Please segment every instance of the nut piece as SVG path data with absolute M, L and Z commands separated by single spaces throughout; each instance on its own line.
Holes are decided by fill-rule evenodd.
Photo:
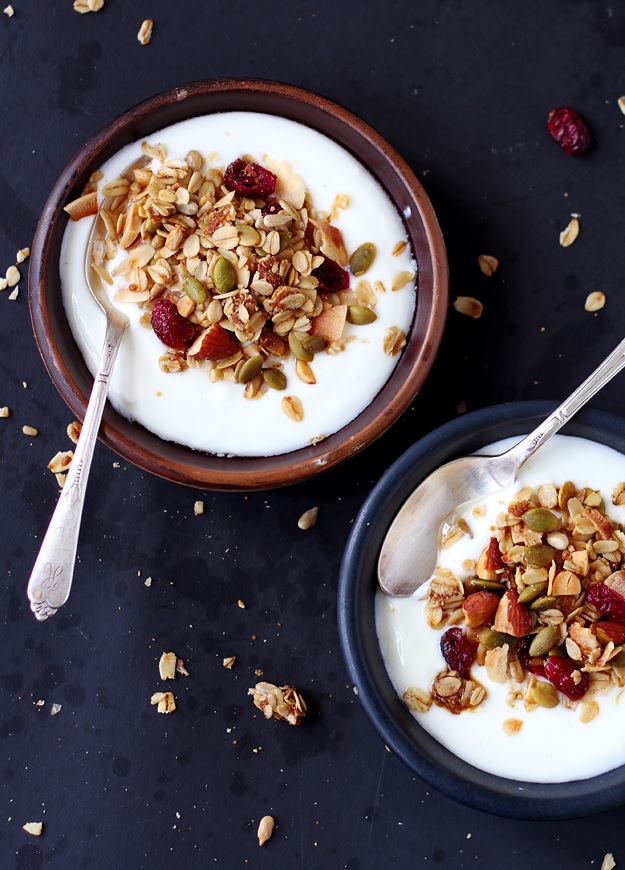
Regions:
M 299 725 L 304 717 L 307 709 L 304 700 L 294 687 L 288 685 L 279 687 L 266 682 L 260 682 L 248 690 L 248 694 L 253 696 L 254 705 L 263 712 L 267 719 L 272 717 L 286 721 L 292 725 Z
M 23 425 L 22 430 L 23 434 L 28 435 L 26 436 L 34 437 L 38 435 L 38 430 L 34 427 L 27 425 Z
M 196 516 L 201 515 L 204 513 L 205 506 L 203 501 L 199 500 L 197 500 L 194 504 L 194 513 Z
M 495 615 L 494 624 L 494 630 L 518 637 L 522 637 L 529 633 L 531 626 L 531 621 L 529 613 L 525 607 L 518 600 L 518 594 L 513 590 L 509 590 L 502 597 L 500 601 Z
M 4 8 L 3 12 L 9 17 L 13 17 L 14 13 L 14 9 L 13 9 L 12 5 L 8 5 L 8 6 Z
M 10 287 L 14 287 L 20 282 L 21 276 L 19 271 L 16 266 L 12 265 L 7 269 L 6 274 L 7 285 Z
M 560 234 L 560 245 L 564 247 L 569 246 L 578 238 L 580 226 L 577 218 L 573 217 L 565 229 Z
M 68 437 L 73 441 L 73 443 L 77 444 L 82 429 L 82 425 L 79 421 L 74 421 L 68 425 L 67 430 Z
M 157 705 L 158 712 L 168 714 L 172 712 L 176 709 L 175 699 L 173 693 L 169 692 L 164 693 L 162 692 L 157 692 L 151 696 L 151 705 Z
M 625 96 L 621 96 L 618 100 L 617 103 L 622 113 L 625 114 Z
M 73 221 L 77 221 L 87 216 L 94 215 L 98 212 L 97 199 L 97 195 L 95 191 L 86 195 L 80 197 L 64 206 L 64 209 Z
M 587 296 L 584 307 L 587 312 L 595 312 L 601 309 L 605 306 L 606 299 L 605 294 L 599 291 L 594 291 Z
M 464 296 L 458 296 L 455 300 L 453 304 L 454 309 L 460 313 L 477 320 L 481 315 L 483 310 L 483 306 L 481 302 L 475 298 Z
M 318 508 L 319 507 L 315 506 L 302 514 L 298 521 L 298 527 L 303 530 L 307 530 L 311 528 L 315 525 L 317 518 L 318 512 Z
M 237 656 L 229 656 L 222 659 L 224 660 L 222 662 L 224 668 L 228 669 L 232 669 L 233 665 L 237 662 Z
M 259 825 L 257 835 L 258 836 L 259 846 L 263 846 L 271 837 L 275 826 L 275 821 L 273 817 L 267 815 L 262 818 Z
M 478 265 L 483 274 L 489 277 L 493 275 L 497 269 L 498 265 L 498 260 L 494 257 L 490 255 L 482 255 L 484 254 L 478 256 Z
M 10 417 L 10 410 L 7 405 L 6 406 L 0 407 L 0 418 L 6 418 Z
M 164 651 L 159 662 L 159 673 L 162 680 L 175 679 L 176 671 L 177 655 L 173 652 L 164 653 Z
M 23 829 L 28 833 L 33 836 L 40 836 L 43 832 L 43 822 L 29 822 L 23 825 Z
M 57 452 L 48 464 L 48 468 L 55 474 L 66 472 L 73 458 L 73 451 L 69 450 L 64 452 Z
M 147 19 L 143 21 L 137 36 L 138 41 L 143 45 L 147 45 L 150 41 L 152 36 L 153 26 L 153 20 Z
M 304 417 L 304 412 L 302 402 L 298 397 L 290 395 L 284 397 L 281 402 L 281 409 L 285 415 L 295 422 L 301 422 Z

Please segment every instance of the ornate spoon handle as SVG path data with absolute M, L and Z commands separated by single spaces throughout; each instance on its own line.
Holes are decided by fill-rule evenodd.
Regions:
M 105 340 L 84 420 L 83 426 L 67 476 L 31 574 L 27 590 L 33 612 L 38 620 L 42 621 L 53 615 L 68 599 L 72 582 L 80 527 L 88 477 L 95 445 L 106 400 L 113 367 L 128 320 L 124 323 L 107 321 Z

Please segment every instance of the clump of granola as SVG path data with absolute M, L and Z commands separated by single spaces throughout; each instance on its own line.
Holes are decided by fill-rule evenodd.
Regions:
M 445 630 L 441 639 L 441 651 L 449 668 L 436 677 L 429 694 L 412 686 L 403 697 L 410 709 L 425 713 L 433 702 L 456 712 L 480 704 L 487 692 L 471 678 L 470 665 L 484 665 L 489 680 L 508 685 L 507 704 L 523 701 L 526 710 L 559 705 L 579 709 L 581 722 L 591 721 L 600 710 L 593 698 L 612 687 L 625 687 L 625 535 L 622 526 L 607 516 L 601 492 L 587 487 L 579 489 L 569 480 L 559 486 L 549 483 L 520 491 L 497 518 L 494 533 L 476 561 L 463 564 L 471 573 L 463 581 L 446 569 L 438 568 L 429 587 L 424 614 L 430 627 Z M 464 527 L 447 529 L 444 537 L 451 545 L 469 530 Z M 620 502 L 625 485 L 619 484 L 611 495 L 615 504 Z
M 307 708 L 304 699 L 294 687 L 288 685 L 279 687 L 266 682 L 260 682 L 248 690 L 248 695 L 253 696 L 254 705 L 263 712 L 267 719 L 274 718 L 283 720 L 292 725 L 299 725 L 305 716 Z
M 184 160 L 167 158 L 164 146 L 142 143 L 147 165 L 134 170 L 134 182 L 120 176 L 101 189 L 107 200 L 101 212 L 107 228 L 107 238 L 94 251 L 94 267 L 110 286 L 113 278 L 123 278 L 126 285 L 115 294 L 115 301 L 137 303 L 144 311 L 142 323 L 153 330 L 167 347 L 158 362 L 163 371 L 173 373 L 192 367 L 207 366 L 212 381 L 229 380 L 242 384 L 245 399 L 259 398 L 269 389 L 285 390 L 284 361 L 295 358 L 297 376 L 304 384 L 314 384 L 314 356 L 323 351 L 333 355 L 345 349 L 344 327 L 347 321 L 361 327 L 375 320 L 376 290 L 365 280 L 350 290 L 349 257 L 340 232 L 331 222 L 331 216 L 316 213 L 302 179 L 286 164 L 266 158 L 264 167 L 246 155 L 224 169 L 208 166 L 198 151 L 190 151 Z M 366 243 L 352 257 L 367 246 L 368 257 L 358 256 L 358 277 L 373 260 L 374 245 Z

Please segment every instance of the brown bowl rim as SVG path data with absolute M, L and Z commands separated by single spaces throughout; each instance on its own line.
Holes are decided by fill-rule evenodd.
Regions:
M 29 306 L 35 338 L 45 367 L 63 399 L 78 418 L 83 419 L 93 380 L 73 340 L 62 309 L 58 271 L 58 253 L 67 218 L 62 206 L 80 194 L 91 172 L 122 147 L 185 118 L 222 111 L 255 111 L 290 118 L 320 131 L 348 149 L 382 184 L 401 213 L 411 212 L 404 222 L 418 261 L 418 280 L 431 280 L 431 295 L 424 297 L 418 289 L 417 308 L 409 340 L 389 380 L 364 411 L 343 428 L 319 443 L 289 453 L 266 457 L 222 457 L 163 440 L 119 413 L 107 402 L 98 438 L 123 458 L 153 474 L 178 483 L 206 489 L 243 491 L 266 489 L 302 481 L 347 460 L 380 436 L 402 415 L 418 393 L 433 363 L 444 329 L 448 299 L 448 266 L 442 234 L 430 200 L 407 163 L 374 128 L 336 103 L 303 88 L 268 80 L 227 78 L 193 82 L 155 95 L 120 115 L 82 146 L 57 180 L 46 203 L 33 240 L 29 278 Z M 396 198 L 400 193 L 405 201 L 403 210 Z M 419 342 L 414 342 L 417 326 Z

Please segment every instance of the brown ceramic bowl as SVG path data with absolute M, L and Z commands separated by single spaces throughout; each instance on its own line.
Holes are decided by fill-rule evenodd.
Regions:
M 45 365 L 60 394 L 77 417 L 83 419 L 93 380 L 71 334 L 63 307 L 59 274 L 60 247 L 67 220 L 63 205 L 80 195 L 91 173 L 123 147 L 169 125 L 191 117 L 225 111 L 256 111 L 285 117 L 308 126 L 332 138 L 358 158 L 380 182 L 404 219 L 418 265 L 417 305 L 409 339 L 396 368 L 382 390 L 356 419 L 318 444 L 277 456 L 232 458 L 207 454 L 164 440 L 120 415 L 109 403 L 104 410 L 100 439 L 125 459 L 150 472 L 176 482 L 208 489 L 246 490 L 270 488 L 301 481 L 346 460 L 380 436 L 405 411 L 415 397 L 431 367 L 441 339 L 446 316 L 448 291 L 447 261 L 441 232 L 428 197 L 406 163 L 375 130 L 341 107 L 313 93 L 283 84 L 256 80 L 214 80 L 194 83 L 159 94 L 120 116 L 85 145 L 62 173 L 46 204 L 33 241 L 29 285 L 30 310 L 36 340 Z

